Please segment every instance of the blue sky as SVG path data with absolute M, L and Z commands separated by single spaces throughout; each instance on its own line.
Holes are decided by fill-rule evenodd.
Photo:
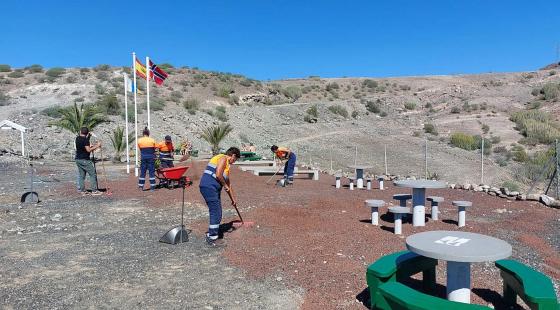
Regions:
M 377 77 L 523 71 L 535 70 L 557 60 L 557 46 L 560 42 L 560 1 L 480 0 L 402 1 L 334 1 L 324 0 L 286 1 L 252 0 L 144 1 L 75 0 L 71 1 L 23 0 L 19 1 L 2 1 L 0 48 L 0 62 L 19 67 L 37 63 L 47 67 L 59 66 L 70 67 L 104 64 L 123 66 L 131 64 L 131 52 L 135 51 L 140 57 L 150 56 L 156 62 L 243 74 L 260 80 L 305 77 L 312 75 L 324 77 L 363 76 Z

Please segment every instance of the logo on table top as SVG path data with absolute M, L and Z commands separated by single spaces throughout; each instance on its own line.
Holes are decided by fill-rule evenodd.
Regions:
M 460 246 L 470 241 L 472 239 L 468 239 L 450 236 L 447 236 L 435 241 L 435 243 L 443 244 L 453 246 Z

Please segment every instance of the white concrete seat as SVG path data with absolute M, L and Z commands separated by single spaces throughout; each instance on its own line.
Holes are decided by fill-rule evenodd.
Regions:
M 402 234 L 402 217 L 404 213 L 406 215 L 410 213 L 410 209 L 406 207 L 394 206 L 395 207 L 390 207 L 388 208 L 389 212 L 390 212 L 394 214 L 394 233 L 397 234 Z
M 367 178 L 365 179 L 366 181 L 366 188 L 367 190 L 371 190 L 372 188 L 372 178 Z
M 356 182 L 356 178 L 354 177 L 348 177 L 349 181 L 349 188 L 350 190 L 354 190 L 354 186 Z
M 372 225 L 378 225 L 379 212 L 378 208 L 385 206 L 385 201 L 381 200 L 369 199 L 371 200 L 365 200 L 365 203 L 366 207 L 370 207 L 372 212 L 371 221 Z
M 463 227 L 465 226 L 466 218 L 466 208 L 468 207 L 472 207 L 472 202 L 468 201 L 453 201 L 451 205 L 459 207 L 458 208 L 458 227 Z
M 428 196 L 426 200 L 431 201 L 431 216 L 432 220 L 438 220 L 439 208 L 439 203 L 444 201 L 444 199 L 443 197 L 435 196 Z

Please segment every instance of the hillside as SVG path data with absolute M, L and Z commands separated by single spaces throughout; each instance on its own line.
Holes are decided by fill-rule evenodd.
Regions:
M 424 147 L 428 144 L 428 169 L 430 174 L 451 182 L 480 183 L 480 151 L 450 147 L 450 135 L 459 132 L 471 135 L 484 135 L 492 145 L 484 169 L 484 182 L 499 185 L 506 181 L 519 181 L 519 163 L 514 160 L 520 145 L 512 146 L 524 138 L 509 119 L 512 112 L 533 108 L 557 117 L 556 101 L 560 79 L 554 70 L 517 73 L 389 78 L 344 78 L 328 79 L 317 77 L 266 82 L 256 81 L 239 75 L 205 71 L 194 68 L 166 68 L 170 75 L 162 87 L 150 86 L 153 136 L 158 140 L 171 133 L 177 145 L 182 138 L 192 140 L 196 149 L 209 150 L 208 144 L 200 139 L 200 131 L 209 125 L 226 121 L 235 128 L 222 145 L 226 146 L 252 142 L 262 154 L 269 155 L 269 146 L 273 144 L 287 145 L 297 151 L 299 162 L 327 169 L 350 171 L 347 167 L 355 162 L 373 164 L 375 174 L 384 174 L 384 149 L 387 148 L 388 172 L 392 174 L 423 176 L 425 168 Z M 73 134 L 47 124 L 57 118 L 57 108 L 79 103 L 94 103 L 106 110 L 111 121 L 96 129 L 110 155 L 112 149 L 109 138 L 113 129 L 124 124 L 123 72 L 130 73 L 130 69 L 103 65 L 93 68 L 43 69 L 38 65 L 15 70 L 0 64 L 0 120 L 8 119 L 30 128 L 27 143 L 33 156 L 56 160 L 72 160 Z M 19 135 L 3 131 L 0 135 L 0 152 L 19 153 Z M 145 82 L 139 82 L 138 104 L 142 112 L 145 105 Z M 544 149 L 543 143 L 528 143 L 522 147 L 532 153 Z M 139 129 L 145 125 L 147 117 L 145 112 L 139 116 Z M 355 160 L 356 146 L 359 154 Z M 129 93 L 129 104 L 133 102 Z

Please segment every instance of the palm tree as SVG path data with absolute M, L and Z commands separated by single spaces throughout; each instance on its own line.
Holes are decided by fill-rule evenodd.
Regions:
M 113 157 L 113 161 L 116 162 L 120 162 L 121 160 L 122 154 L 124 150 L 125 152 L 126 144 L 124 138 L 124 128 L 119 126 L 117 126 L 117 127 L 114 131 L 113 129 L 113 134 L 110 138 L 113 147 L 115 151 L 115 153 Z M 129 145 L 133 143 L 135 139 L 134 134 L 135 133 L 129 133 L 128 139 Z
M 228 124 L 223 123 L 219 125 L 205 128 L 201 134 L 201 137 L 206 141 L 212 146 L 212 153 L 215 155 L 219 153 L 220 146 L 219 145 L 222 140 L 234 129 Z
M 86 105 L 85 107 L 82 103 L 78 109 L 77 103 L 74 102 L 74 106 L 60 109 L 61 118 L 59 120 L 51 122 L 50 124 L 67 130 L 75 134 L 79 132 L 82 127 L 87 127 L 91 131 L 98 125 L 107 121 L 101 112 L 95 107 L 91 105 Z

